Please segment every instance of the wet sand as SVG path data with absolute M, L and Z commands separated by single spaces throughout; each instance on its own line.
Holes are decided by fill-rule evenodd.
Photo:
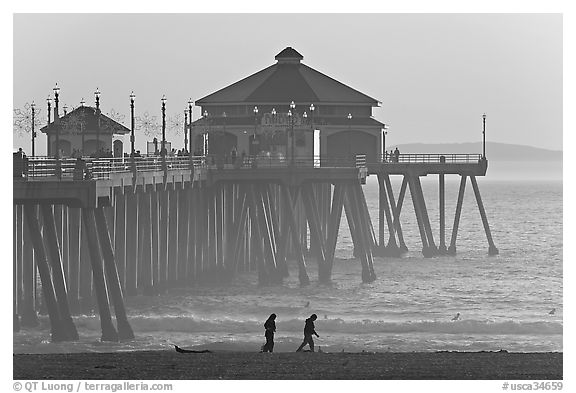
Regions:
M 563 378 L 563 353 L 451 352 L 365 353 L 297 353 L 292 352 L 270 353 L 237 352 L 189 353 L 183 354 L 168 350 L 110 353 L 34 354 L 13 354 L 13 379 L 119 379 L 142 380 L 246 379 L 250 380 L 273 379 L 402 379 L 410 380 L 423 379 L 437 380 L 448 379 L 462 380 L 471 379 L 489 379 L 559 380 Z

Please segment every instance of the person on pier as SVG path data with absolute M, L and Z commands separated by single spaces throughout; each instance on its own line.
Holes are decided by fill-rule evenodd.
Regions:
M 399 157 L 400 153 L 398 147 L 396 147 L 394 151 L 394 154 L 395 162 L 399 162 Z
M 314 352 L 314 343 L 312 335 L 320 336 L 316 332 L 314 322 L 317 318 L 317 314 L 313 314 L 305 321 L 304 334 L 304 339 L 302 343 L 299 347 L 296 352 L 300 352 L 306 344 L 309 344 L 311 352 Z
M 231 163 L 235 165 L 236 163 L 237 155 L 237 151 L 235 146 L 233 146 L 231 150 L 231 155 L 230 153 L 231 159 Z
M 272 353 L 274 345 L 274 334 L 276 330 L 275 320 L 276 318 L 276 314 L 272 313 L 266 321 L 264 325 L 265 329 L 265 333 L 266 343 L 261 347 L 261 352 L 268 352 Z

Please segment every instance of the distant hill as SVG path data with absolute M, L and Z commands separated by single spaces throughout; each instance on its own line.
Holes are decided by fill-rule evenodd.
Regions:
M 562 151 L 537 148 L 530 146 L 490 142 L 486 142 L 486 156 L 489 161 L 562 161 L 563 155 Z M 481 154 L 482 150 L 482 145 L 480 141 L 475 143 L 430 144 L 420 143 L 392 145 L 386 147 L 387 152 L 397 147 L 401 153 L 476 153 Z

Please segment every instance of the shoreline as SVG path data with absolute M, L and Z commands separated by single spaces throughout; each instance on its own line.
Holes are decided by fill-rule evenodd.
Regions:
M 497 352 L 365 352 L 312 353 L 278 352 L 272 353 L 217 351 L 206 353 L 178 353 L 173 350 L 103 353 L 29 354 L 13 354 L 13 378 L 17 380 L 68 379 L 91 380 L 208 380 L 229 379 L 256 380 L 279 379 L 364 379 L 385 380 L 389 379 L 462 380 L 492 379 L 521 380 L 563 380 L 563 352 L 543 352 L 521 353 L 501 351 Z

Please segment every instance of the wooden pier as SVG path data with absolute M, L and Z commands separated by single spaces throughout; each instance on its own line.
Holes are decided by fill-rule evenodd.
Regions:
M 39 303 L 36 281 L 39 274 L 45 310 L 49 317 L 53 342 L 79 339 L 72 315 L 99 310 L 103 340 L 115 341 L 134 338 L 124 305 L 124 296 L 159 294 L 169 288 L 195 285 L 201 282 L 226 282 L 241 272 L 256 271 L 260 285 L 279 285 L 288 274 L 288 263 L 296 263 L 300 285 L 308 285 L 313 270 L 319 282 L 330 282 L 341 219 L 345 215 L 354 245 L 354 253 L 360 263 L 360 276 L 363 282 L 375 281 L 374 255 L 400 255 L 405 248 L 400 219 L 406 189 L 410 188 L 425 257 L 456 252 L 456 239 L 466 180 L 470 177 L 489 242 L 489 254 L 496 253 L 476 180 L 486 173 L 487 161 L 476 155 L 419 157 L 412 155 L 401 155 L 395 163 L 380 159 L 376 162 L 330 159 L 323 157 L 285 161 L 246 157 L 242 162 L 224 164 L 203 156 L 112 158 L 76 160 L 32 157 L 14 179 L 14 273 L 14 329 L 36 325 Z M 435 244 L 419 176 L 439 174 L 440 206 L 440 227 L 439 246 Z M 461 182 L 450 246 L 446 248 L 444 213 L 444 178 L 446 174 L 461 175 Z M 379 233 L 376 239 L 362 188 L 368 174 L 377 175 L 380 189 Z M 395 196 L 390 179 L 392 175 L 404 176 L 400 192 Z M 309 268 L 307 256 L 314 257 L 316 268 Z

